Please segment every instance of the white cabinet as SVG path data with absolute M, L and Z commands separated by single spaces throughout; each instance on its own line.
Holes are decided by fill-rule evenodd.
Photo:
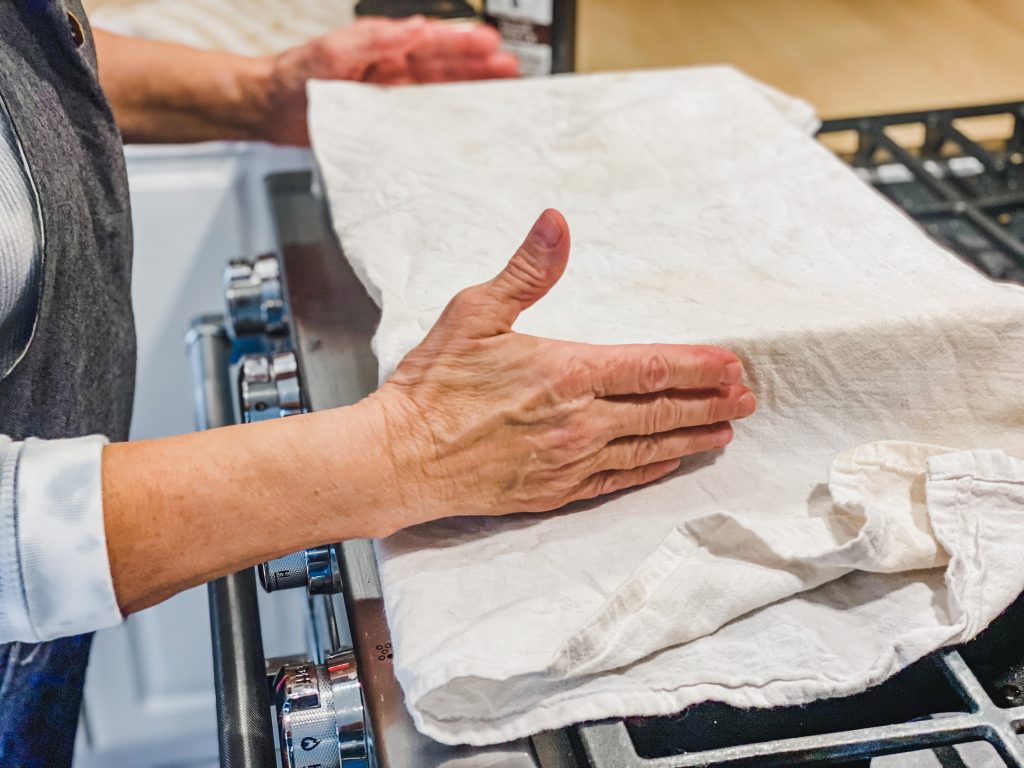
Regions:
M 194 428 L 190 372 L 182 343 L 190 318 L 202 312 L 222 312 L 221 270 L 228 259 L 272 249 L 272 234 L 261 179 L 271 170 L 305 168 L 311 163 L 307 152 L 241 144 L 214 144 L 183 147 L 129 147 L 127 151 L 135 234 L 133 291 L 139 347 L 137 384 L 132 440 L 190 432 Z M 133 616 L 117 628 L 97 633 L 86 683 L 85 701 L 75 764 L 79 768 L 128 765 L 138 768 L 217 765 L 217 740 L 206 588 L 199 587 Z M 306 597 L 298 592 L 260 597 L 267 655 L 304 652 L 302 613 Z

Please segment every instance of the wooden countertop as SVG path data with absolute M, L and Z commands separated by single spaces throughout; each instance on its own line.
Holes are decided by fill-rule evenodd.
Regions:
M 813 103 L 823 118 L 829 118 L 1024 99 L 1024 0 L 578 0 L 578 70 L 601 71 L 730 62 L 753 76 Z

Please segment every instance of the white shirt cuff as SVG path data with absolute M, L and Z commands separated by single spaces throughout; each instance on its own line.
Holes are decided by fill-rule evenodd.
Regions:
M 109 565 L 103 514 L 101 456 L 106 439 L 100 435 L 48 441 L 29 437 L 24 443 L 18 464 L 15 492 L 17 543 L 29 623 L 40 641 L 74 635 L 115 625 L 123 620 L 115 596 Z

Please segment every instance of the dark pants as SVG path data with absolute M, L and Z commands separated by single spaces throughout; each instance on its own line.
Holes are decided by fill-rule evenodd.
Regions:
M 91 633 L 38 644 L 17 643 L 0 646 L 0 766 L 7 768 L 64 768 L 70 766 L 79 714 L 85 673 L 92 637 Z

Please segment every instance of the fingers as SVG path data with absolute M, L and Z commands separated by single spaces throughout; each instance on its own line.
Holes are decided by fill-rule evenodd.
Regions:
M 413 79 L 419 82 L 438 82 L 513 77 L 519 74 L 518 58 L 512 53 L 500 50 L 501 36 L 493 27 L 477 24 L 431 24 L 428 31 L 409 54 L 409 68 Z
M 572 496 L 572 500 L 584 500 L 619 491 L 632 487 L 650 483 L 665 477 L 678 469 L 681 463 L 679 459 L 673 459 L 626 470 L 612 470 L 601 472 L 591 476 L 576 488 Z
M 333 34 L 345 54 L 360 54 L 371 58 L 381 55 L 405 55 L 431 36 L 431 23 L 421 16 L 413 16 L 402 20 L 378 18 L 361 19 L 348 27 L 342 27 Z
M 518 56 L 508 51 L 498 51 L 487 57 L 487 65 L 491 72 L 491 77 L 496 78 L 511 78 L 518 77 L 521 73 L 520 62 Z
M 466 23 L 455 24 L 435 22 L 427 24 L 427 31 L 411 53 L 410 58 L 422 60 L 443 57 L 485 57 L 499 49 L 502 42 L 501 35 L 492 27 L 480 24 Z
M 500 50 L 501 35 L 489 26 L 477 24 L 455 24 L 431 22 L 417 16 L 404 21 L 381 19 L 362 20 L 350 29 L 356 33 L 355 40 L 350 37 L 343 38 L 346 53 L 357 52 L 372 62 L 365 79 L 380 84 L 428 83 L 516 76 L 519 71 L 518 60 L 513 54 Z
M 595 471 L 622 470 L 635 468 L 723 448 L 733 440 L 733 429 L 728 422 L 684 428 L 648 436 L 634 436 L 617 439 L 594 457 Z
M 736 354 L 718 347 L 662 344 L 587 346 L 583 357 L 588 362 L 591 391 L 598 397 L 644 394 L 676 389 L 716 388 L 739 383 L 743 374 L 742 366 Z
M 592 406 L 594 416 L 599 423 L 606 424 L 610 439 L 639 435 L 652 435 L 688 427 L 714 424 L 748 417 L 756 410 L 756 398 L 747 386 L 737 384 L 716 389 L 674 390 L 653 394 L 597 399 Z
M 417 59 L 410 57 L 409 64 L 409 75 L 411 80 L 422 83 L 433 83 L 515 77 L 519 72 L 518 58 L 513 54 L 502 51 L 496 51 L 485 56 L 468 56 L 438 57 L 427 59 Z
M 401 20 L 366 17 L 315 40 L 313 60 L 307 76 L 336 79 L 353 79 L 388 85 L 485 79 L 516 76 L 519 72 L 518 60 L 513 54 L 501 50 L 501 35 L 489 26 L 478 24 L 454 24 L 429 21 L 420 15 Z

